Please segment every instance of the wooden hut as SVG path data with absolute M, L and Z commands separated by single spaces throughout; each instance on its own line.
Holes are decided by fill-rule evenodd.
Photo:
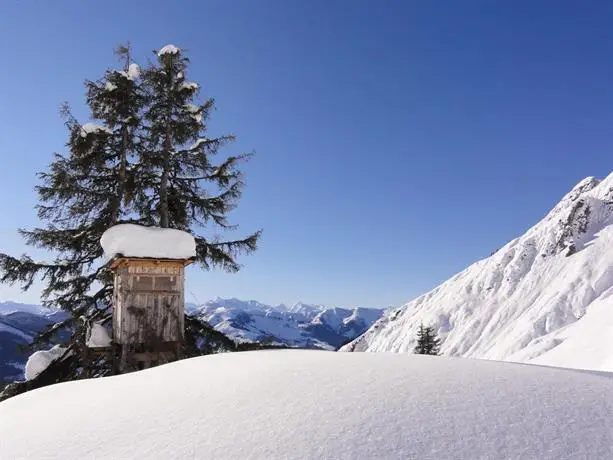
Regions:
M 141 368 L 178 359 L 184 338 L 184 268 L 192 262 L 188 259 L 164 259 L 117 257 L 110 266 L 114 273 L 113 314 L 113 343 L 120 348 L 119 372 L 123 372 L 133 368 Z
M 114 276 L 112 354 L 116 362 L 116 371 L 125 372 L 178 359 L 184 338 L 184 271 L 196 255 L 194 236 L 180 230 L 124 224 L 109 228 L 102 236 L 101 243 Z

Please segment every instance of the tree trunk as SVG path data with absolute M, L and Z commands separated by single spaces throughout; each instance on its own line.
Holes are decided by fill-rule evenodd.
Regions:
M 127 161 L 127 154 L 129 147 L 129 131 L 124 120 L 121 130 L 122 139 L 119 164 L 118 178 L 117 195 L 111 215 L 111 224 L 115 224 L 119 219 L 121 215 L 121 208 L 125 198 Z M 129 44 L 124 53 L 125 59 L 124 71 L 129 71 L 130 59 Z
M 112 224 L 114 224 L 119 220 L 121 207 L 124 200 L 125 190 L 127 164 L 128 136 L 128 128 L 124 126 L 121 128 L 122 132 L 122 146 L 120 154 L 120 159 L 118 175 L 118 182 L 116 202 L 114 203 L 114 207 L 111 218 L 112 220 Z
M 169 168 L 170 152 L 172 148 L 172 144 L 169 131 L 171 129 L 167 126 L 167 131 L 165 141 L 163 164 L 160 186 L 160 227 L 165 228 L 169 228 L 169 218 L 168 195 Z
M 159 207 L 160 217 L 160 227 L 165 228 L 169 228 L 169 217 L 168 190 L 170 159 L 172 148 L 172 129 L 171 125 L 172 117 L 172 86 L 173 80 L 172 65 L 167 65 L 166 71 L 167 75 L 167 110 L 165 134 L 163 154 L 163 161 L 160 188 L 160 203 Z

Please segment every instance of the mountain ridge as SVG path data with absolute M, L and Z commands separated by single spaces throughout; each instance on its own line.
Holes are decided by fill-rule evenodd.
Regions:
M 223 299 L 218 297 L 199 306 L 191 303 L 186 303 L 185 308 L 186 312 L 200 317 L 208 322 L 219 331 L 240 342 L 263 342 L 294 347 L 315 348 L 333 350 L 364 332 L 382 314 L 382 310 L 363 308 L 347 309 L 308 304 L 301 302 L 288 306 L 283 304 L 272 306 L 254 300 L 244 301 L 235 298 Z M 31 342 L 37 334 L 49 326 L 66 317 L 66 313 L 37 305 L 9 302 L 0 302 L 0 383 L 21 378 L 28 354 L 21 351 L 21 347 Z
M 239 341 L 252 342 L 268 341 L 278 344 L 298 347 L 317 348 L 333 350 L 362 333 L 383 314 L 383 310 L 371 308 L 358 307 L 351 309 L 308 304 L 300 302 L 290 306 L 283 304 L 273 306 L 254 301 L 242 301 L 234 298 L 230 299 L 217 298 L 199 306 L 191 305 L 187 309 L 208 322 L 217 330 Z
M 421 322 L 432 325 L 443 340 L 441 352 L 446 355 L 548 364 L 613 371 L 613 350 L 610 357 L 600 354 L 601 358 L 586 365 L 580 355 L 580 348 L 571 344 L 586 341 L 587 326 L 577 327 L 589 317 L 594 329 L 599 322 L 595 315 L 613 324 L 607 316 L 613 306 L 613 280 L 613 173 L 601 181 L 591 176 L 579 182 L 539 221 L 518 238 L 513 239 L 491 255 L 474 263 L 433 289 L 398 308 L 390 309 L 360 337 L 343 347 L 341 351 L 411 351 L 415 343 L 415 330 Z M 607 338 L 602 333 L 592 338 L 597 350 L 613 349 L 613 333 Z M 563 348 L 573 348 L 572 356 L 555 351 L 556 358 L 549 359 L 547 354 L 564 344 Z

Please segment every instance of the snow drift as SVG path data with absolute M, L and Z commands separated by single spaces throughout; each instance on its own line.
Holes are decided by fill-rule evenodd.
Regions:
M 546 217 L 522 236 L 510 242 L 489 257 L 474 264 L 430 292 L 397 309 L 390 310 L 363 335 L 342 349 L 346 351 L 386 351 L 403 352 L 412 351 L 415 344 L 415 332 L 420 323 L 434 326 L 443 340 L 441 352 L 447 355 L 517 361 L 532 361 L 569 367 L 613 370 L 613 242 L 613 173 L 602 181 L 590 177 L 577 184 Z
M 106 258 L 110 260 L 119 255 L 126 257 L 144 257 L 166 259 L 188 259 L 196 256 L 196 244 L 193 236 L 186 232 L 174 229 L 142 226 L 133 224 L 120 224 L 110 228 L 103 233 L 100 241 Z
M 289 350 L 233 353 L 196 358 L 126 375 L 59 384 L 26 393 L 0 403 L 0 447 L 3 459 L 128 459 L 210 458 L 219 459 L 334 459 L 415 458 L 426 459 L 525 458 L 556 459 L 613 457 L 613 375 L 497 362 L 396 354 L 346 353 Z M 53 423 L 43 416 L 33 414 L 53 414 Z

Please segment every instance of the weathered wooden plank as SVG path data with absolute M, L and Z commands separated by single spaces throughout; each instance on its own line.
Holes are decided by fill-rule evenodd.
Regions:
M 117 258 L 110 264 L 110 268 L 114 270 L 119 267 L 127 265 L 130 266 L 163 265 L 181 265 L 184 267 L 189 265 L 193 263 L 193 260 L 189 259 L 164 259 L 142 258 Z
M 138 266 L 134 267 L 130 266 L 129 269 L 129 274 L 136 274 L 159 275 L 179 275 L 184 267 L 180 266 Z
M 160 294 L 158 295 L 170 295 L 179 296 L 180 292 L 176 290 L 164 290 L 148 289 L 141 290 L 140 289 L 133 291 L 137 294 L 150 295 Z
M 129 259 L 118 265 L 115 271 L 114 293 L 113 297 L 114 319 L 113 317 L 114 342 L 121 344 L 128 344 L 160 342 L 182 341 L 184 336 L 184 267 L 182 261 L 161 261 Z

